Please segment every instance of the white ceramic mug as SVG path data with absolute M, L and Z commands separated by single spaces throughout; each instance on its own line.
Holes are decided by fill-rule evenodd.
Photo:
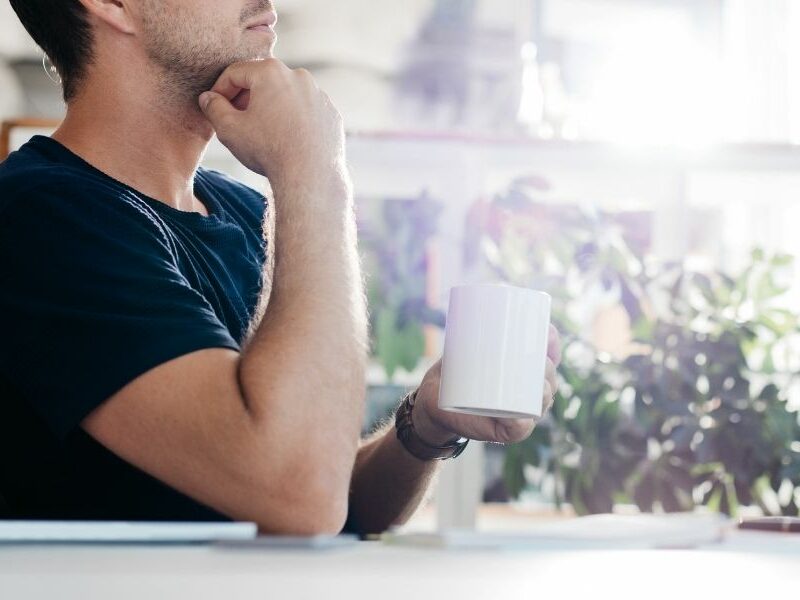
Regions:
M 439 400 L 439 407 L 444 410 L 491 417 L 516 418 L 541 417 L 551 308 L 551 298 L 547 293 L 506 285 L 469 285 L 452 288 L 446 326 Z

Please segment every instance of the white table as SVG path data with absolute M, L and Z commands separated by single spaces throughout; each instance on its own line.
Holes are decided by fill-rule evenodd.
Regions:
M 323 551 L 243 551 L 209 547 L 17 546 L 0 547 L 0 599 L 112 599 L 191 598 L 325 600 L 456 598 L 514 599 L 518 598 L 679 599 L 791 599 L 800 595 L 800 536 L 737 533 L 724 544 L 689 550 L 627 551 L 524 551 L 490 552 L 442 550 L 385 546 L 371 541 L 351 548 Z

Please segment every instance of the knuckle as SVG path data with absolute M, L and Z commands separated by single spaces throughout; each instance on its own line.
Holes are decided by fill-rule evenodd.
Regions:
M 270 57 L 257 61 L 260 67 L 267 69 L 280 69 L 285 64 L 280 60 L 274 57 Z
M 244 73 L 253 68 L 252 64 L 246 61 L 239 61 L 231 64 L 223 71 L 223 75 L 226 74 Z
M 274 70 L 270 61 L 274 59 L 265 59 L 263 60 L 255 60 L 236 63 L 237 67 L 237 71 L 240 78 L 245 80 L 251 86 L 255 86 L 262 79 L 269 77 L 271 72 Z
M 312 90 L 317 88 L 315 79 L 311 73 L 307 69 L 303 68 L 297 68 L 292 73 L 298 82 L 299 82 L 306 86 L 307 88 Z
M 234 72 L 237 68 L 239 64 L 240 63 L 231 63 L 226 67 L 224 68 L 220 74 L 219 80 L 229 75 Z

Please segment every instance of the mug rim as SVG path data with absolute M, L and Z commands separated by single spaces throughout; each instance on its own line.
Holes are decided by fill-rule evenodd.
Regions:
M 481 283 L 477 284 L 462 284 L 451 287 L 451 293 L 457 291 L 468 289 L 503 289 L 523 293 L 528 293 L 552 299 L 551 295 L 545 291 L 519 286 L 503 283 Z

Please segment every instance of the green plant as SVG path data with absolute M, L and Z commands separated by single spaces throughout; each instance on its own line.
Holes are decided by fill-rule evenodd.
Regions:
M 444 321 L 442 312 L 429 308 L 426 295 L 429 266 L 428 252 L 430 240 L 436 233 L 441 205 L 425 195 L 409 199 L 386 199 L 373 206 L 373 214 L 360 215 L 359 224 L 363 260 L 367 281 L 367 290 L 370 314 L 371 348 L 373 354 L 383 367 L 390 382 L 399 367 L 411 372 L 425 354 L 424 326 L 429 324 L 442 326 Z
M 797 514 L 800 501 L 800 430 L 797 413 L 788 408 L 788 395 L 797 384 L 800 325 L 796 316 L 782 306 L 786 288 L 780 283 L 791 270 L 791 258 L 753 253 L 751 264 L 737 276 L 693 272 L 680 265 L 647 263 L 631 249 L 623 229 L 612 215 L 588 212 L 573 207 L 555 208 L 535 202 L 536 190 L 521 181 L 480 209 L 483 257 L 499 280 L 549 290 L 554 296 L 554 320 L 564 335 L 563 383 L 552 410 L 528 441 L 506 450 L 504 477 L 509 492 L 516 496 L 529 485 L 526 466 L 551 477 L 555 503 L 570 502 L 579 514 L 610 511 L 617 502 L 634 502 L 643 510 L 685 511 L 700 503 L 727 513 L 736 513 L 739 504 L 757 504 L 767 513 Z M 585 316 L 602 303 L 623 306 L 630 324 L 631 342 L 627 358 L 615 358 L 596 349 L 586 331 Z
M 653 450 L 639 462 L 629 484 L 631 493 L 638 506 L 650 510 L 657 502 L 669 510 L 689 509 L 695 501 L 734 515 L 740 504 L 757 504 L 767 513 L 797 514 L 800 495 L 794 492 L 800 483 L 800 431 L 796 412 L 788 409 L 788 392 L 798 379 L 791 355 L 798 351 L 798 317 L 784 307 L 781 298 L 789 289 L 778 284 L 793 263 L 788 256 L 766 257 L 762 251 L 754 251 L 750 264 L 736 278 L 721 273 L 705 274 L 688 271 L 677 265 L 667 265 L 648 284 L 648 298 L 655 299 L 652 310 L 636 323 L 636 336 L 649 350 L 632 355 L 624 362 L 635 397 L 636 417 Z M 779 494 L 788 485 L 792 493 Z

